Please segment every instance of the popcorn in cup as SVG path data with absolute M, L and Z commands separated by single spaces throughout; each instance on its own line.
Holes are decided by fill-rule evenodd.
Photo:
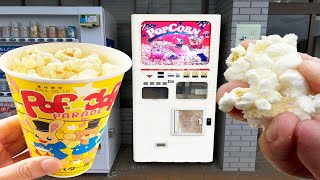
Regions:
M 52 156 L 57 158 L 62 162 L 63 166 L 57 173 L 50 175 L 56 177 L 73 177 L 85 173 L 92 165 L 114 102 L 118 93 L 124 73 L 130 69 L 132 64 L 130 57 L 124 53 L 115 49 L 93 44 L 77 43 L 46 43 L 26 46 L 12 50 L 4 54 L 0 58 L 0 68 L 5 72 L 27 144 L 31 157 L 42 156 Z

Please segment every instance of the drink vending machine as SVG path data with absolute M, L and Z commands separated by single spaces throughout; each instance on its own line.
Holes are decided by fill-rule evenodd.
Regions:
M 213 162 L 214 135 L 215 119 L 215 104 L 218 60 L 220 27 L 220 15 L 191 15 L 179 14 L 171 15 L 149 14 L 134 14 L 132 18 L 133 80 L 133 135 L 134 157 L 134 162 Z
M 111 14 L 106 11 L 101 7 L 43 7 L 39 6 L 35 7 L 31 6 L 20 7 L 0 7 L 0 55 L 12 49 L 19 47 L 36 43 L 57 42 L 81 42 L 101 45 L 105 45 L 109 47 L 115 47 L 117 38 L 116 31 L 116 23 Z M 118 151 L 121 144 L 120 119 L 120 103 L 118 97 L 114 104 L 100 145 L 93 166 L 87 173 L 109 173 Z M 13 114 L 14 106 L 10 91 L 3 73 L 2 72 L 0 82 L 0 109 L 1 117 L 7 116 Z

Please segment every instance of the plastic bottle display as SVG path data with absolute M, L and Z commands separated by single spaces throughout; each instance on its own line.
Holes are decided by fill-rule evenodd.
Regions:
M 0 24 L 0 38 L 76 38 L 76 26 L 61 26 L 63 25 L 56 26 L 52 25 L 48 26 L 39 24 L 37 21 L 32 21 L 27 25 L 22 22 L 12 21 L 9 25 L 7 24 Z
M 11 23 L 11 37 L 15 38 L 19 38 L 20 36 L 20 27 L 19 29 L 20 25 L 18 22 L 14 21 L 12 22 Z
M 66 38 L 67 37 L 66 32 L 66 27 L 64 26 L 58 26 L 58 38 Z
M 24 25 L 20 27 L 20 37 L 25 38 L 29 38 L 30 36 L 30 31 L 29 26 L 24 26 Z
M 68 26 L 68 38 L 75 38 L 76 36 L 76 27 L 74 26 Z
M 48 37 L 51 38 L 56 38 L 57 36 L 57 27 L 55 26 L 49 26 L 49 30 Z
M 39 36 L 39 26 L 37 22 L 31 22 L 30 31 L 30 37 L 33 38 L 38 38 Z
M 10 26 L 3 26 L 2 29 L 2 37 L 5 38 L 9 38 L 10 36 Z
M 40 26 L 39 29 L 40 34 L 39 32 L 40 35 L 40 38 L 47 38 L 48 36 L 48 26 Z

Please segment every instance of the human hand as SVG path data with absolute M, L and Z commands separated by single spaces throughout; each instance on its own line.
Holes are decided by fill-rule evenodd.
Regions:
M 291 113 L 288 112 L 280 114 L 273 119 L 266 130 L 262 134 L 259 140 L 260 149 L 265 156 L 278 170 L 290 175 L 306 178 L 313 178 L 320 179 L 320 115 L 312 115 L 312 119 L 301 121 L 298 117 Z M 298 69 L 304 77 L 313 91 L 316 93 L 320 93 L 320 59 L 304 54 L 300 54 L 303 60 L 303 62 L 299 65 Z M 228 82 L 220 87 L 217 92 L 217 100 L 218 102 L 225 92 L 229 92 L 236 87 L 249 87 L 245 82 Z M 237 120 L 245 121 L 240 110 L 234 109 L 229 113 L 229 116 Z M 249 41 L 241 42 L 241 45 L 247 48 L 248 44 L 255 42 Z
M 46 175 L 54 173 L 61 169 L 62 165 L 59 160 L 53 157 L 43 156 L 42 157 L 30 158 L 29 152 L 21 153 L 28 148 L 27 147 L 25 141 L 19 121 L 17 116 L 13 116 L 0 120 L 0 179 L 17 180 L 26 180 L 38 178 Z M 16 155 L 21 154 L 18 156 Z

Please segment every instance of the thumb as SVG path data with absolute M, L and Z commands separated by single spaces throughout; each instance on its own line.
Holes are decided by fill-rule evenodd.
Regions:
M 50 174 L 54 173 L 60 170 L 62 166 L 61 162 L 57 159 L 53 157 L 49 157 L 43 156 L 41 157 L 29 158 L 19 162 L 6 167 L 0 169 L 0 179 L 5 179 L 24 180 L 28 180 L 37 178 Z
M 320 150 L 319 152 L 320 147 L 320 143 L 319 139 L 320 133 L 320 121 L 318 120 L 306 120 L 300 122 L 296 129 L 295 135 L 297 140 L 297 149 L 296 147 L 297 153 L 299 158 L 302 162 L 317 179 L 320 179 Z
M 319 93 L 320 91 L 320 70 L 319 72 L 320 66 L 320 59 L 319 62 L 312 60 L 304 60 L 299 66 L 298 68 L 299 72 L 303 75 L 306 80 L 311 88 L 317 93 Z

